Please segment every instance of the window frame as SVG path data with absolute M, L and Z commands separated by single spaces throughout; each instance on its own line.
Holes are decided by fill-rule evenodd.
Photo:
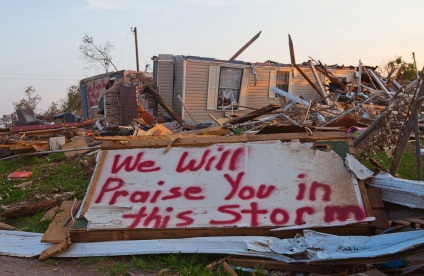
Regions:
M 232 106 L 232 104 L 226 105 L 219 105 L 220 95 L 220 90 L 222 89 L 226 89 L 237 90 L 237 97 L 236 102 L 237 100 L 237 105 L 240 103 L 240 98 L 242 86 L 244 70 L 244 68 L 237 67 L 231 66 L 219 66 L 219 72 L 217 89 L 216 100 L 216 110 L 229 110 L 229 109 L 233 110 L 237 110 L 238 106 Z M 237 88 L 229 87 L 221 87 L 221 83 L 222 73 L 223 69 L 231 69 L 239 71 L 238 76 L 239 74 L 239 79 L 238 86 Z

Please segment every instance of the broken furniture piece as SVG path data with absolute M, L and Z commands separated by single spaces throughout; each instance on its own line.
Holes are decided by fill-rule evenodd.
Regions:
M 35 125 L 49 124 L 44 120 L 41 120 L 37 119 L 33 110 L 28 108 L 28 109 L 17 108 L 16 112 L 20 126 Z

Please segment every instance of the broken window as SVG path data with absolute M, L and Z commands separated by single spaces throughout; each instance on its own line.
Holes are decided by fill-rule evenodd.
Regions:
M 277 71 L 276 80 L 276 87 L 286 92 L 290 91 L 289 90 L 289 87 L 290 71 Z M 276 96 L 278 97 L 281 96 L 277 94 Z
M 221 67 L 220 71 L 218 92 L 217 107 L 219 109 L 226 109 L 233 105 L 238 105 L 238 103 L 240 92 L 241 82 L 243 71 L 241 68 Z
M 274 93 L 271 89 L 271 87 L 277 87 L 277 88 L 289 93 L 293 94 L 294 82 L 294 71 L 292 70 L 271 70 L 269 73 L 269 88 L 268 95 L 270 99 L 275 99 L 273 98 L 282 97 L 278 94 Z

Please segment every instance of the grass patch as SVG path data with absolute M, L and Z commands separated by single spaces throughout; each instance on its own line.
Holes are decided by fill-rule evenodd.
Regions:
M 182 254 L 167 254 L 165 255 L 153 255 L 133 256 L 131 262 L 131 267 L 139 268 L 148 271 L 152 270 L 156 271 L 165 269 L 169 273 L 180 275 L 197 275 L 201 276 L 218 275 L 228 275 L 219 266 L 212 271 L 207 270 L 205 267 L 213 262 L 217 261 L 221 257 L 216 255 Z
M 416 158 L 415 149 L 415 145 L 409 144 L 402 158 L 401 163 L 399 169 L 397 173 L 397 177 L 405 179 L 414 180 L 418 180 L 418 174 Z M 377 171 L 380 169 L 376 165 L 371 162 L 368 158 L 369 157 L 376 161 L 380 165 L 384 168 L 385 171 L 389 171 L 394 158 L 388 156 L 385 152 L 369 152 L 366 156 L 359 159 L 363 164 L 373 171 Z M 423 170 L 424 172 L 424 165 Z
M 7 206 L 19 203 L 31 204 L 42 199 L 54 198 L 56 196 L 68 192 L 76 193 L 71 198 L 83 199 L 89 183 L 95 165 L 95 161 L 94 157 L 86 156 L 77 156 L 70 158 L 65 157 L 63 153 L 49 155 L 45 157 L 36 157 L 20 159 L 14 159 L 0 162 L 0 206 Z M 25 231 L 38 232 L 43 233 L 47 229 L 49 222 L 38 223 L 45 212 L 39 212 L 30 216 L 11 219 L 0 218 L 0 221 L 10 224 Z M 24 180 L 8 180 L 8 175 L 16 171 L 30 171 L 34 173 L 29 178 Z M 13 186 L 28 181 L 32 181 L 32 185 L 28 186 L 23 189 L 17 189 Z

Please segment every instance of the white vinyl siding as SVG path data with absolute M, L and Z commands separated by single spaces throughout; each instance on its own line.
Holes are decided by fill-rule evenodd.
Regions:
M 174 63 L 171 59 L 171 61 L 166 60 L 164 61 L 159 60 L 158 63 L 158 71 L 157 84 L 159 88 L 159 93 L 162 98 L 168 105 L 172 107 L 173 105 L 173 90 L 174 82 L 173 84 L 174 67 Z M 159 105 L 159 112 L 163 114 L 163 115 L 167 115 L 166 111 Z

